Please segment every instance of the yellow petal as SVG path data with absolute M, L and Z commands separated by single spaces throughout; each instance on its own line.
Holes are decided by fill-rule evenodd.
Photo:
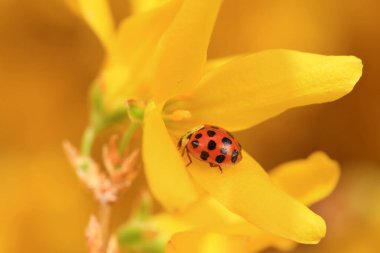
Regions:
M 168 2 L 168 0 L 130 0 L 129 3 L 131 5 L 132 13 L 138 13 L 148 11 L 153 9 L 165 3 L 166 2 Z
M 238 56 L 226 56 L 228 57 L 224 57 L 212 59 L 207 61 L 204 68 L 203 74 L 205 75 L 213 71 L 214 71 L 232 60 Z
M 152 108 L 148 108 L 145 116 L 143 130 L 143 158 L 146 177 L 151 191 L 157 200 L 166 208 L 170 210 L 175 210 L 182 209 L 197 199 L 197 193 L 191 178 L 185 168 L 184 162 L 172 141 L 167 131 L 164 123 L 161 117 L 161 110 L 157 107 L 152 106 Z
M 79 5 L 80 7 L 80 11 L 83 17 L 98 37 L 106 49 L 110 48 L 111 41 L 114 34 L 114 25 L 112 16 L 110 8 L 107 0 L 78 0 Z
M 240 163 L 232 167 L 224 169 L 222 174 L 216 169 L 212 169 L 207 167 L 201 162 L 193 160 L 193 164 L 188 169 L 196 181 L 215 198 L 231 211 L 247 220 L 249 222 L 264 230 L 272 233 L 298 242 L 307 244 L 316 243 L 325 235 L 325 224 L 322 218 L 275 186 L 271 181 L 269 177 L 256 161 L 251 158 L 247 153 L 243 152 L 243 158 Z
M 148 220 L 146 224 L 151 227 L 161 235 L 168 239 L 170 239 L 173 234 L 187 230 L 193 229 L 194 225 L 194 224 L 189 223 L 186 221 L 177 217 L 176 215 L 170 214 L 166 212 L 162 212 L 153 216 Z
M 360 59 L 353 56 L 326 56 L 287 50 L 269 50 L 232 60 L 215 71 L 205 76 L 200 84 L 194 91 L 191 98 L 177 109 L 183 109 L 191 111 L 193 117 L 186 126 L 194 126 L 207 123 L 222 126 L 232 131 L 242 130 L 248 128 L 285 111 L 290 108 L 311 104 L 333 101 L 349 93 L 361 76 L 362 66 Z
M 213 227 L 220 224 L 225 223 L 232 223 L 241 222 L 242 218 L 233 213 L 227 209 L 216 200 L 209 195 L 204 196 L 198 201 L 182 212 L 176 215 L 176 218 L 198 227 Z
M 115 38 L 115 42 L 109 54 L 103 75 L 105 85 L 104 89 L 105 93 L 105 103 L 108 108 L 114 108 L 125 104 L 126 99 L 133 98 L 146 99 L 149 95 L 149 91 L 144 82 L 150 69 L 153 56 L 159 40 L 165 30 L 172 21 L 180 6 L 181 2 L 176 0 L 163 5 L 150 11 L 133 15 L 122 22 Z
M 202 229 L 196 229 L 205 233 L 219 233 L 231 235 L 238 235 L 242 236 L 244 235 L 249 237 L 249 252 L 259 252 L 264 250 L 272 246 L 283 251 L 292 249 L 297 244 L 292 241 L 279 237 L 259 229 L 248 223 L 244 221 L 228 224 L 222 224 L 222 223 Z
M 289 194 L 299 200 L 306 205 L 310 205 L 328 196 L 335 188 L 338 182 L 340 171 L 338 163 L 332 160 L 323 152 L 315 152 L 306 159 L 288 162 L 275 168 L 275 169 L 271 171 L 270 176 L 274 183 Z
M 222 0 L 185 0 L 173 22 L 161 39 L 156 52 L 156 60 L 151 82 L 153 86 L 154 97 L 160 102 L 171 97 L 189 90 L 200 78 L 207 56 L 207 50 L 210 38 L 218 11 Z
M 246 236 L 233 235 L 229 235 L 214 233 L 208 233 L 196 232 L 187 232 L 179 233 L 175 234 L 169 242 L 166 249 L 165 253 L 231 253 L 249 253 L 249 238 Z
M 208 201 L 213 199 L 208 197 L 199 203 L 185 210 L 186 214 L 172 215 L 174 214 L 163 213 L 153 216 L 149 222 L 150 226 L 160 233 L 165 238 L 169 238 L 173 235 L 180 232 L 191 231 L 190 233 L 197 233 L 206 235 L 211 234 L 222 234 L 226 236 L 244 236 L 249 238 L 248 245 L 243 246 L 249 248 L 249 252 L 259 252 L 266 249 L 271 246 L 283 251 L 287 251 L 293 248 L 297 244 L 292 241 L 283 238 L 277 237 L 269 233 L 259 229 L 248 223 L 240 218 L 228 219 L 221 219 L 221 211 L 226 214 L 230 212 L 218 203 L 214 201 Z M 215 206 L 213 202 L 219 206 L 215 209 Z M 217 218 L 213 217 L 216 213 Z M 227 217 L 233 217 L 228 214 Z M 198 211 L 191 211 L 195 209 Z M 243 244 L 247 243 L 245 240 Z

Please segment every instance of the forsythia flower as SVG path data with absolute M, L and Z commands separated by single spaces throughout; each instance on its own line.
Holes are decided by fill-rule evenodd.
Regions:
M 113 22 L 103 0 L 81 0 L 84 16 L 104 45 L 107 55 L 103 71 L 100 76 L 105 105 L 111 110 L 122 107 L 127 99 L 143 100 L 146 105 L 143 126 L 143 145 L 142 152 L 147 180 L 153 194 L 167 210 L 180 211 L 207 195 L 239 218 L 273 234 L 302 243 L 317 243 L 325 235 L 325 222 L 299 201 L 289 195 L 277 185 L 251 156 L 243 151 L 243 161 L 231 168 L 225 169 L 223 174 L 204 163 L 194 160 L 190 167 L 185 168 L 185 163 L 176 149 L 175 143 L 177 138 L 191 128 L 204 124 L 218 125 L 231 131 L 238 131 L 249 128 L 265 120 L 294 107 L 333 101 L 350 92 L 361 75 L 362 63 L 354 56 L 326 56 L 287 50 L 272 50 L 207 62 L 207 49 L 221 0 L 173 0 L 150 11 L 138 13 L 124 20 L 116 32 L 112 26 Z

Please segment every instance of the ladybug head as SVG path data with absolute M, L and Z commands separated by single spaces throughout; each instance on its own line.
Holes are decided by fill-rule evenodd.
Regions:
M 182 136 L 181 136 L 178 141 L 177 146 L 178 150 L 183 150 L 187 144 L 189 140 L 189 137 L 192 135 L 186 134 Z

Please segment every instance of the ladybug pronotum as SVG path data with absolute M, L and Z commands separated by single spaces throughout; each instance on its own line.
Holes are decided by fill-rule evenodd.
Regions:
M 192 162 L 191 156 L 202 161 L 208 162 L 211 167 L 218 167 L 222 173 L 222 167 L 237 164 L 242 159 L 241 146 L 237 140 L 227 131 L 223 128 L 209 125 L 203 125 L 189 131 L 180 138 L 177 145 L 179 150 L 181 150 L 182 156 L 186 153 L 189 160 L 188 164 L 185 166 L 189 166 Z

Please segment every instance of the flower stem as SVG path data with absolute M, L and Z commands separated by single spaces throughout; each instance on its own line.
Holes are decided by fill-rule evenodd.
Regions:
M 130 141 L 138 128 L 140 127 L 141 123 L 136 121 L 132 121 L 125 132 L 120 142 L 119 149 L 119 151 L 121 155 L 125 154 L 125 151 Z
M 90 156 L 93 143 L 96 136 L 96 131 L 94 127 L 90 126 L 88 126 L 85 131 L 82 138 L 81 153 L 83 156 L 88 157 Z
M 102 235 L 103 242 L 106 242 L 108 241 L 108 236 L 109 238 L 108 231 L 110 222 L 111 214 L 111 207 L 109 204 L 105 203 L 100 203 L 99 215 L 99 219 Z M 106 243 L 105 243 L 104 247 L 106 247 Z

